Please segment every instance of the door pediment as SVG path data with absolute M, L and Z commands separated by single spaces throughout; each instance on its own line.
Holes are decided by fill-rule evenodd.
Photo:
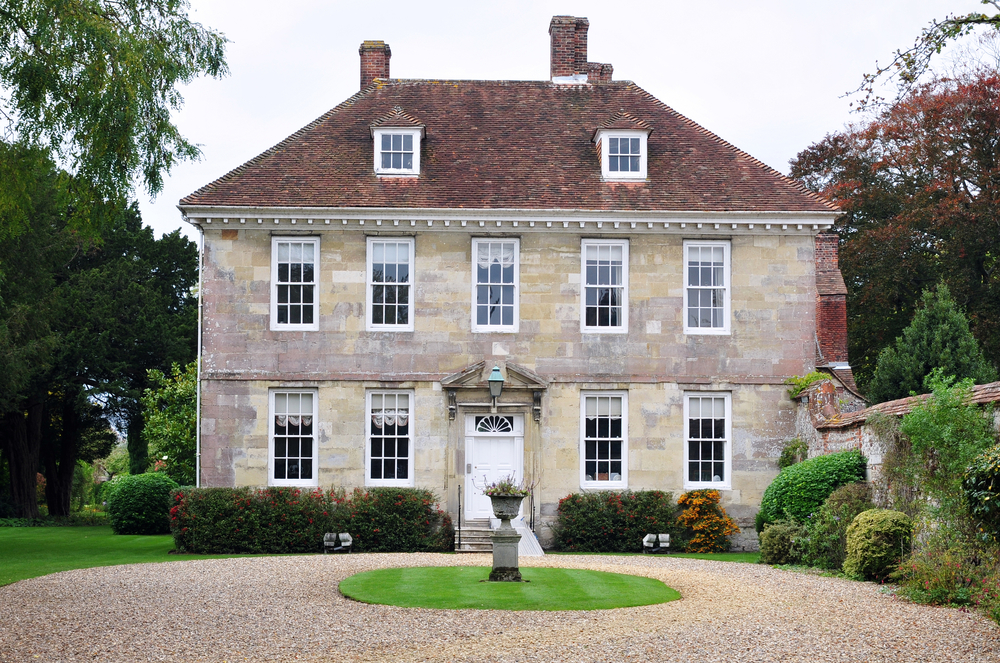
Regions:
M 544 390 L 548 388 L 549 382 L 531 370 L 513 363 L 499 361 L 494 363 L 499 367 L 504 379 L 504 389 L 531 390 Z M 492 366 L 488 366 L 486 361 L 481 361 L 444 378 L 440 382 L 444 389 L 489 389 L 487 380 L 492 370 Z

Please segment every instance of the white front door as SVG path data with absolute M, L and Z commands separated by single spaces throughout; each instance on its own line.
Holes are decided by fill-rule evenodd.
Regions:
M 465 498 L 466 502 L 465 515 L 466 519 L 483 519 L 492 517 L 491 500 L 482 493 L 485 484 L 512 475 L 519 483 L 523 478 L 523 415 L 478 415 L 472 414 L 466 416 L 466 475 Z

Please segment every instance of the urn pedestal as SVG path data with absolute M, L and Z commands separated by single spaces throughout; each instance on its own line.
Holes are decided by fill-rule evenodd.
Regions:
M 490 497 L 494 514 L 501 522 L 500 528 L 491 533 L 493 549 L 493 566 L 489 577 L 489 581 L 518 582 L 522 581 L 518 561 L 518 546 L 521 537 L 511 525 L 510 520 L 517 517 L 523 496 L 507 495 L 495 495 Z

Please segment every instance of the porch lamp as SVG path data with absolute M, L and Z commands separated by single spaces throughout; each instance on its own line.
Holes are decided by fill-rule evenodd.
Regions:
M 490 395 L 492 399 L 492 411 L 494 414 L 497 410 L 496 403 L 502 392 L 504 383 L 504 379 L 499 368 L 496 364 L 487 380 L 488 383 Z

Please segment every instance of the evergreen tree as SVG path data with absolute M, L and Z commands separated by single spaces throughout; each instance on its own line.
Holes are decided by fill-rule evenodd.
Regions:
M 997 380 L 997 371 L 985 357 L 970 331 L 968 320 L 955 304 L 946 285 L 942 283 L 933 291 L 925 290 L 919 307 L 910 324 L 897 339 L 894 346 L 886 347 L 879 355 L 874 375 L 869 385 L 868 396 L 873 403 L 889 401 L 925 391 L 925 378 L 938 368 L 944 376 L 953 376 L 958 379 L 970 378 L 978 384 Z

